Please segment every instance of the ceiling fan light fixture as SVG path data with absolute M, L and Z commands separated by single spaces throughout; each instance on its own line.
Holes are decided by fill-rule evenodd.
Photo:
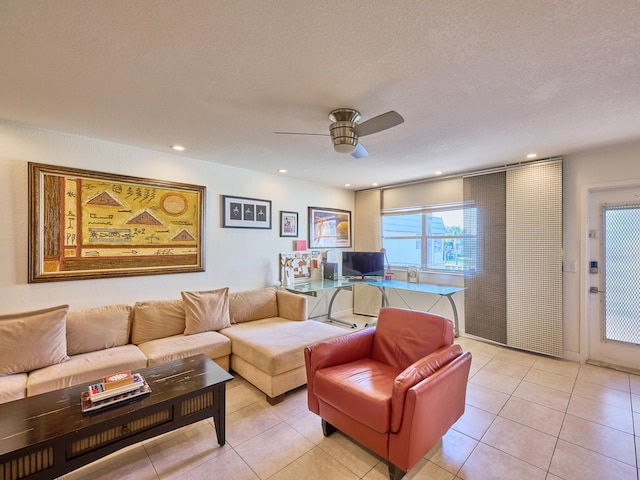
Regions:
M 346 154 L 350 154 L 354 152 L 358 144 L 358 138 L 353 129 L 355 122 L 348 120 L 336 120 L 330 126 L 330 132 L 335 152 Z M 331 118 L 334 119 L 333 112 Z
M 350 154 L 352 153 L 356 150 L 357 142 L 356 140 L 356 144 L 348 143 L 336 143 L 334 140 L 334 149 L 337 153 Z

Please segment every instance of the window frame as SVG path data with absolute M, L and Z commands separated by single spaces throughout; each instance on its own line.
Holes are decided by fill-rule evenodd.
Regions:
M 413 240 L 420 241 L 421 245 L 420 259 L 421 265 L 394 263 L 388 260 L 390 268 L 397 268 L 418 267 L 419 270 L 424 272 L 453 274 L 462 275 L 464 272 L 464 263 L 457 269 L 437 268 L 428 266 L 430 260 L 428 244 L 430 240 L 463 240 L 466 236 L 464 230 L 464 225 L 460 225 L 462 232 L 458 235 L 432 235 L 427 234 L 429 221 L 428 214 L 432 214 L 437 213 L 456 210 L 461 212 L 464 222 L 464 203 L 460 203 L 441 205 L 433 205 L 418 207 L 412 207 L 381 210 L 381 221 L 380 225 L 381 231 L 380 235 L 382 248 L 386 250 L 385 243 L 385 239 L 402 240 Z M 422 219 L 421 232 L 420 236 L 413 235 L 401 236 L 385 237 L 384 232 L 384 217 L 401 216 L 407 215 L 421 215 Z

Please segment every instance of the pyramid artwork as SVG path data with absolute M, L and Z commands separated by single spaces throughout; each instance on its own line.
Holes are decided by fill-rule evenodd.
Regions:
M 205 187 L 73 169 L 29 163 L 30 192 L 38 192 L 38 215 L 32 215 L 35 229 L 30 238 L 30 254 L 32 259 L 28 282 L 63 280 L 204 271 L 201 238 L 204 218 L 203 214 Z
M 196 241 L 195 237 L 186 229 L 181 229 L 183 230 L 179 231 L 176 235 L 171 238 L 171 241 Z
M 94 205 L 109 206 L 120 207 L 124 205 L 107 191 L 103 191 L 87 200 L 86 204 L 90 205 Z
M 147 210 L 145 210 L 126 221 L 126 224 L 141 225 L 163 225 L 162 221 L 155 216 Z

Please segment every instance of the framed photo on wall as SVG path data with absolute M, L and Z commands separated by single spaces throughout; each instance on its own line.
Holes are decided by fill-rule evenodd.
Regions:
M 271 201 L 259 199 L 222 195 L 222 215 L 224 228 L 241 228 L 264 229 L 272 229 L 272 224 Z
M 352 247 L 351 222 L 351 211 L 327 208 L 313 207 L 308 207 L 309 229 L 309 248 L 321 248 L 348 247 Z
M 298 237 L 298 212 L 280 211 L 280 237 Z
M 56 281 L 204 271 L 204 215 L 205 187 L 35 163 L 29 163 L 29 283 Z

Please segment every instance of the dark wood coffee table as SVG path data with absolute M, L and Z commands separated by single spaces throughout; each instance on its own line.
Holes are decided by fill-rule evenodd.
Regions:
M 0 480 L 37 479 L 51 479 L 87 464 L 129 445 L 210 417 L 214 420 L 218 444 L 222 446 L 225 442 L 225 423 L 226 383 L 234 377 L 204 355 L 200 355 L 169 363 L 139 370 L 151 388 L 151 393 L 105 409 L 83 414 L 80 400 L 81 392 L 92 382 L 10 402 L 0 405 Z

